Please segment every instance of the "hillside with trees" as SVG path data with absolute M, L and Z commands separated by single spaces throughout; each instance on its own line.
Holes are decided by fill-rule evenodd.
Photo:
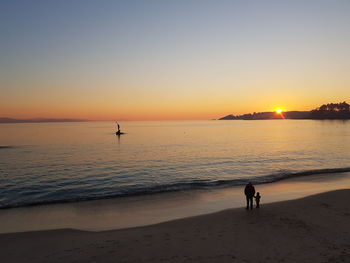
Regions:
M 310 119 L 350 119 L 350 105 L 344 101 L 345 102 L 338 103 L 334 103 L 324 104 L 318 108 L 311 111 L 310 114 Z
M 261 112 L 255 113 L 257 112 L 247 114 L 239 115 L 228 115 L 219 119 L 220 120 L 257 120 L 280 119 L 316 119 L 320 120 L 333 119 L 339 119 L 343 120 L 350 119 L 350 105 L 344 101 L 340 103 L 334 103 L 324 104 L 320 106 L 320 107 L 310 111 L 289 111 L 280 113 L 272 112 Z

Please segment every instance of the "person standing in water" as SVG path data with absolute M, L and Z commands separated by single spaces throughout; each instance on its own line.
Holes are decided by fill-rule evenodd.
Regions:
M 118 122 L 115 123 L 117 123 L 117 127 L 118 129 L 117 133 L 120 133 L 120 126 Z
M 249 182 L 246 186 L 244 192 L 246 197 L 247 205 L 246 209 L 253 209 L 253 198 L 255 194 L 255 189 L 251 182 Z

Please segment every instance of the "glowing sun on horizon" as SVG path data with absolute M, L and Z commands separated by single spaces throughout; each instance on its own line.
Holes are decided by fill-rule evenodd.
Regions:
M 281 109 L 276 109 L 275 112 L 278 114 L 280 114 L 284 111 Z

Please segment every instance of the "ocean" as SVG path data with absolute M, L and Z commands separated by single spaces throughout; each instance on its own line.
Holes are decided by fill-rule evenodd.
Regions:
M 0 208 L 6 208 L 45 204 L 121 197 L 125 196 L 144 195 L 173 191 L 190 191 L 196 189 L 208 189 L 230 187 L 245 184 L 250 181 L 256 184 L 270 183 L 288 178 L 324 173 L 331 174 L 350 171 L 350 121 L 325 121 L 307 120 L 213 121 L 184 121 L 120 122 L 122 131 L 126 134 L 119 136 L 115 135 L 116 126 L 114 122 L 41 123 L 0 124 Z

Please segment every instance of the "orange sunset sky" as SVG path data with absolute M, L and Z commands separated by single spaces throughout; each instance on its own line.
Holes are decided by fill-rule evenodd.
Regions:
M 0 29 L 2 40 L 0 47 L 0 84 L 1 96 L 0 117 L 25 118 L 79 118 L 95 120 L 144 120 L 209 119 L 221 117 L 225 115 L 274 110 L 280 108 L 287 110 L 310 110 L 328 102 L 350 101 L 350 15 L 350 1 L 315 1 L 108 1 L 5 1 L 0 9 Z

